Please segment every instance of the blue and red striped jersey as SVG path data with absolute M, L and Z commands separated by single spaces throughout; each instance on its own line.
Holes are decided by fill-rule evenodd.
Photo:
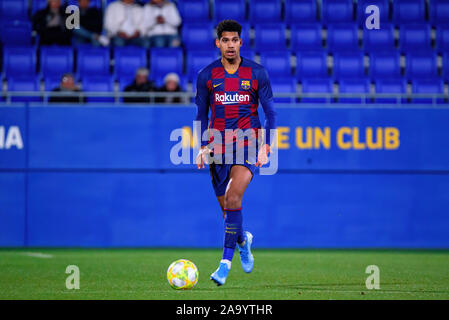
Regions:
M 201 136 L 208 128 L 215 129 L 222 132 L 222 137 L 225 137 L 224 132 L 228 129 L 254 129 L 257 133 L 261 126 L 258 111 L 259 101 L 264 109 L 266 119 L 264 127 L 267 131 L 266 138 L 266 143 L 270 143 L 270 138 L 269 129 L 275 129 L 275 117 L 276 115 L 273 104 L 273 95 L 268 75 L 264 67 L 251 60 L 241 57 L 241 63 L 236 72 L 230 73 L 226 70 L 219 59 L 210 64 L 199 72 L 197 80 L 197 92 L 195 102 L 197 106 L 197 113 L 196 120 L 201 122 Z M 207 145 L 208 141 L 202 141 L 201 145 Z

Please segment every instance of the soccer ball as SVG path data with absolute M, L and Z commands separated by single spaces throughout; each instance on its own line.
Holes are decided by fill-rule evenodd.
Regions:
M 184 259 L 179 259 L 170 265 L 167 271 L 167 279 L 171 287 L 178 290 L 180 289 L 184 290 L 188 290 L 193 288 L 196 284 L 198 282 L 199 274 L 198 270 L 194 263 L 188 260 Z

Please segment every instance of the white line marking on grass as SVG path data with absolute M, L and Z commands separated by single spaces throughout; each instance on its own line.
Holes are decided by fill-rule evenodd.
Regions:
M 22 254 L 24 255 L 37 258 L 41 258 L 48 259 L 53 258 L 53 255 L 51 254 L 46 254 L 38 252 L 26 252 Z

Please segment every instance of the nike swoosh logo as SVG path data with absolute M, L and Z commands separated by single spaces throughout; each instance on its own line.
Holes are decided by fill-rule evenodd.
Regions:
M 214 89 L 215 88 L 221 85 L 223 83 L 220 83 L 216 85 L 213 85 Z

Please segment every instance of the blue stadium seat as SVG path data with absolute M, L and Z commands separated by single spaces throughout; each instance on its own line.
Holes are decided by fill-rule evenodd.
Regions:
M 27 21 L 29 19 L 28 14 L 28 0 L 0 0 L 0 21 L 4 22 L 6 20 L 10 21 L 15 20 Z
M 218 59 L 218 55 L 213 51 L 207 50 L 209 51 L 197 52 L 187 52 L 186 62 L 187 70 L 187 75 L 188 81 L 193 82 L 195 86 L 197 77 L 199 71 L 217 59 Z
M 48 0 L 32 0 L 32 14 L 36 13 L 36 12 L 45 8 L 46 8 L 47 4 L 48 4 Z M 61 3 L 63 3 L 62 1 Z
M 13 92 L 21 92 L 19 91 L 28 92 L 40 92 L 40 84 L 38 79 L 34 77 L 25 76 L 21 75 L 23 76 L 8 78 L 8 91 Z M 43 97 L 37 96 L 20 96 L 22 97 L 16 96 L 18 97 L 12 97 L 11 100 L 13 102 L 41 102 Z
M 370 55 L 369 73 L 372 80 L 382 79 L 401 78 L 401 73 L 400 54 L 396 51 L 391 52 L 375 52 Z
M 423 79 L 432 79 L 437 77 L 437 60 L 436 53 L 431 51 L 432 52 L 424 52 L 410 53 L 406 55 L 406 75 L 408 80 Z
M 102 0 L 90 0 L 89 8 L 90 7 L 95 7 L 101 9 L 102 7 Z M 67 5 L 77 5 L 78 7 L 78 0 L 68 0 L 67 3 Z
M 36 49 L 33 47 L 3 47 L 3 76 L 7 78 L 14 77 L 20 77 L 25 75 L 31 77 L 33 77 L 36 73 Z
M 73 72 L 74 66 L 74 58 L 73 49 L 70 47 L 58 47 L 54 46 L 46 47 L 42 46 L 40 53 L 40 70 L 41 74 L 44 78 L 51 77 L 61 77 L 65 73 L 69 72 Z
M 275 0 L 250 0 L 249 4 L 249 19 L 252 25 L 256 25 L 260 23 L 274 23 L 281 22 L 281 1 Z
M 209 0 L 183 0 L 177 2 L 179 12 L 182 18 L 183 23 L 197 23 L 208 22 L 210 21 L 209 12 Z
M 444 25 L 446 26 L 438 26 L 436 29 L 436 43 L 437 49 L 439 53 L 448 52 L 449 52 L 449 25 Z
M 393 6 L 393 19 L 396 24 L 413 23 L 420 23 L 424 22 L 425 18 L 425 0 L 392 0 Z
M 150 56 L 150 78 L 154 80 L 162 78 L 167 74 L 171 72 L 174 72 L 178 74 L 182 74 L 184 69 L 183 56 L 182 49 L 178 48 L 155 48 L 151 49 Z
M 51 91 L 60 86 L 61 81 L 61 77 L 49 76 L 44 79 L 44 87 L 45 91 Z
M 449 81 L 449 52 L 445 52 L 443 55 L 443 78 L 447 81 Z
M 134 75 L 133 77 L 122 77 L 118 79 L 119 90 L 120 92 L 124 92 L 125 88 L 129 85 L 133 83 L 135 79 Z M 123 98 L 121 98 L 121 101 L 123 101 Z
M 317 21 L 317 5 L 316 0 L 285 0 L 285 22 L 291 26 L 298 23 L 313 23 Z
M 271 82 L 272 89 L 274 93 L 296 93 L 296 80 L 289 77 L 286 78 L 273 78 L 270 80 Z M 296 102 L 296 98 L 288 97 L 275 97 L 274 100 L 275 103 L 294 103 Z
M 380 24 L 381 29 L 384 28 L 384 23 L 388 23 L 390 14 L 389 5 L 389 0 L 358 0 L 357 3 L 357 19 L 359 23 L 362 27 L 366 29 L 365 26 L 366 18 L 371 14 L 366 12 L 366 8 L 369 6 L 374 5 L 378 7 L 379 9 L 380 20 L 381 26 Z
M 12 21 L 2 21 L 0 28 L 0 40 L 4 45 L 17 46 L 30 46 L 32 43 L 32 27 L 31 22 L 27 21 L 14 20 Z
M 400 94 L 407 94 L 407 83 L 405 79 L 378 79 L 375 84 L 376 90 L 376 94 L 391 94 L 395 95 Z M 406 98 L 402 97 L 403 98 L 397 98 L 393 96 L 391 97 L 376 97 L 374 101 L 376 103 L 385 103 L 389 104 L 406 103 Z
M 329 78 L 318 78 L 316 79 L 306 79 L 302 80 L 302 93 L 305 94 L 311 94 L 309 95 L 316 94 L 316 95 L 323 94 L 333 94 L 333 81 Z M 321 103 L 332 102 L 333 98 L 319 97 L 305 96 L 307 97 L 301 97 L 300 103 Z
M 344 79 L 339 82 L 339 94 L 370 94 L 370 81 L 366 79 Z M 369 102 L 370 98 L 348 97 L 339 96 L 338 101 L 342 103 L 356 103 Z
M 412 82 L 412 94 L 444 94 L 444 84 L 442 80 L 438 78 L 426 80 L 417 79 Z M 428 97 L 416 97 L 412 98 L 412 103 L 418 103 L 431 104 L 434 102 L 440 104 L 447 103 L 447 96 L 446 98 L 446 102 L 444 98 L 434 98 L 430 96 Z
M 322 30 L 321 24 L 306 24 L 296 25 L 297 24 L 291 26 L 291 49 L 293 52 L 300 51 L 317 51 L 323 49 Z
M 214 20 L 216 24 L 221 21 L 227 19 L 232 19 L 237 21 L 241 23 L 247 20 L 245 0 L 215 0 L 214 16 Z
M 77 56 L 77 76 L 82 78 L 85 76 L 104 76 L 109 75 L 110 63 L 110 55 L 109 48 L 78 47 Z
M 255 48 L 256 52 L 271 51 L 279 51 L 286 50 L 286 39 L 285 34 L 286 28 L 284 24 L 268 24 L 262 25 L 260 24 L 255 27 Z
M 82 81 L 82 90 L 85 92 L 114 92 L 114 84 L 113 80 L 111 76 L 100 76 L 90 75 L 84 77 Z M 89 103 L 114 103 L 114 97 L 109 97 L 103 96 L 105 97 L 87 97 L 86 100 Z
M 323 78 L 328 78 L 327 53 L 323 51 L 319 51 L 317 52 L 297 52 L 296 55 L 297 60 L 296 65 L 296 73 L 297 79 Z
M 325 25 L 336 23 L 345 23 L 352 22 L 354 17 L 353 16 L 353 0 L 323 0 L 322 5 L 322 20 Z
M 337 79 L 351 79 L 364 78 L 365 76 L 364 59 L 364 55 L 359 52 L 357 53 L 336 53 L 334 56 L 334 77 Z
M 184 45 L 187 50 L 194 50 L 198 51 L 205 50 L 210 50 L 214 48 L 214 42 L 213 27 L 212 23 L 194 23 L 190 24 L 184 24 L 182 30 L 182 41 Z
M 114 68 L 114 74 L 117 80 L 123 77 L 134 77 L 137 69 L 141 67 L 147 67 L 147 54 L 146 49 L 138 47 L 117 47 L 114 51 L 114 59 L 115 63 Z
M 353 51 L 359 49 L 358 38 L 358 30 L 356 24 L 341 24 L 337 25 L 330 25 L 328 29 L 328 35 L 327 39 L 328 45 L 328 49 L 330 52 L 347 51 Z
M 292 75 L 291 72 L 290 53 L 285 51 L 281 52 L 265 52 L 261 53 L 260 58 L 260 63 L 265 67 L 270 77 L 271 78 L 291 78 Z
M 256 55 L 254 51 L 252 50 L 241 49 L 240 52 L 240 56 L 254 61 Z
M 427 50 L 431 49 L 431 30 L 430 25 L 426 24 L 418 24 L 420 25 L 412 24 L 407 25 L 402 25 L 400 28 L 400 34 L 399 43 L 401 51 L 404 53 L 416 51 Z
M 243 44 L 242 45 L 241 49 L 248 50 L 252 48 L 251 37 L 250 28 L 250 24 L 248 23 L 242 23 L 242 29 L 241 36 Z
M 430 0 L 429 13 L 430 17 L 430 21 L 432 25 L 449 24 L 449 1 L 447 0 Z
M 395 50 L 395 42 L 394 27 L 390 24 L 384 23 L 380 29 L 371 29 L 371 30 L 364 28 L 363 35 L 363 47 L 365 52 L 370 53 L 374 51 L 378 52 L 379 51 L 390 51 Z

